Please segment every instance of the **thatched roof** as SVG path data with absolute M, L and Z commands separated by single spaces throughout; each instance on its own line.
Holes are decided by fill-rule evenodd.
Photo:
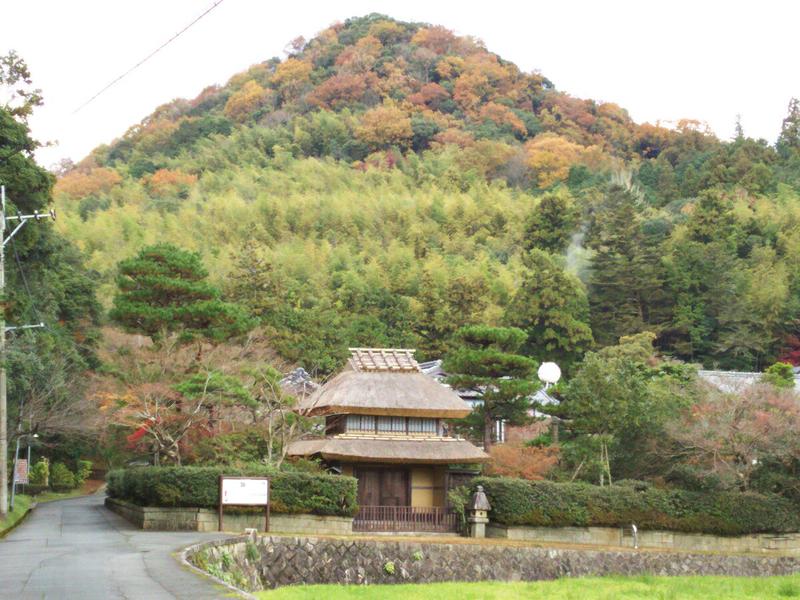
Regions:
M 414 463 L 437 464 L 478 463 L 489 459 L 488 455 L 468 441 L 452 438 L 407 440 L 401 439 L 382 439 L 340 438 L 301 440 L 290 444 L 288 451 L 289 456 L 302 456 L 306 457 L 318 455 L 327 460 L 359 461 L 381 463 Z
M 300 401 L 299 408 L 311 415 L 349 414 L 385 415 L 440 418 L 463 418 L 471 412 L 471 408 L 454 391 L 422 373 L 413 357 L 413 350 L 375 349 L 359 349 L 351 349 L 352 356 L 348 368 L 330 380 L 314 393 Z

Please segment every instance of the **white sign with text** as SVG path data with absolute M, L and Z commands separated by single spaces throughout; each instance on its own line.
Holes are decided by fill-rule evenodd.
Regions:
M 267 505 L 269 501 L 269 481 L 264 478 L 227 478 L 223 477 L 221 488 L 221 503 L 224 505 L 239 505 L 243 506 L 248 505 L 260 506 Z

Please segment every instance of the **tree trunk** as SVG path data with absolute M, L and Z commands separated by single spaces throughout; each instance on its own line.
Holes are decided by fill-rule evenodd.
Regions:
M 494 420 L 493 420 L 489 411 L 484 408 L 484 424 L 483 439 L 484 451 L 488 452 L 492 444 L 492 435 L 494 424 Z

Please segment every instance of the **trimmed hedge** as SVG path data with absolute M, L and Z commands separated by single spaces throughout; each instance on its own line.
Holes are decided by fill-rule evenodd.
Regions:
M 298 472 L 278 472 L 267 467 L 255 467 L 244 469 L 224 467 L 142 467 L 110 471 L 107 476 L 107 492 L 110 497 L 121 499 L 143 506 L 217 508 L 219 500 L 219 476 L 223 474 L 233 476 L 269 476 L 271 480 L 271 511 L 278 513 L 308 513 L 322 515 L 353 516 L 357 510 L 357 484 L 355 478 L 346 476 Z
M 504 525 L 539 526 L 551 527 L 578 526 L 623 527 L 634 523 L 641 529 L 664 530 L 725 535 L 740 535 L 758 533 L 800 532 L 800 512 L 795 504 L 783 497 L 749 492 L 701 492 L 673 489 L 660 489 L 644 484 L 599 487 L 581 483 L 559 483 L 508 478 L 480 477 L 472 480 L 471 487 L 483 485 L 492 507 L 491 520 Z

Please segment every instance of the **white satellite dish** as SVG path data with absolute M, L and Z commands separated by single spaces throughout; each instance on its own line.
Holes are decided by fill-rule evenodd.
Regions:
M 558 382 L 561 376 L 561 371 L 558 365 L 553 362 L 545 362 L 540 365 L 537 374 L 539 379 L 547 384 L 554 384 Z

